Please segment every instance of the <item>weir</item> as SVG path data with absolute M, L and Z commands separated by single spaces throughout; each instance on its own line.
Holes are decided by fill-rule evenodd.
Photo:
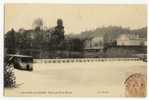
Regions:
M 113 61 L 140 61 L 143 59 L 137 58 L 78 58 L 76 59 L 70 58 L 68 59 L 34 59 L 33 62 L 36 63 L 70 63 L 81 62 L 79 63 L 88 62 L 98 62 Z

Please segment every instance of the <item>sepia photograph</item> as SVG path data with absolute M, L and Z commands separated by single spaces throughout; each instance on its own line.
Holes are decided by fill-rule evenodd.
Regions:
M 143 4 L 37 4 L 33 3 L 29 4 L 22 3 L 18 4 L 12 3 L 6 3 L 4 6 L 4 68 L 4 96 L 15 97 L 47 96 L 66 97 L 146 97 L 147 91 L 147 5 Z

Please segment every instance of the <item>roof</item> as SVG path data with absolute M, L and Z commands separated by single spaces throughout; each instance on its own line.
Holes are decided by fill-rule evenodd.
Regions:
M 31 57 L 32 59 L 32 56 L 25 55 L 13 54 L 9 54 L 6 56 L 18 57 Z

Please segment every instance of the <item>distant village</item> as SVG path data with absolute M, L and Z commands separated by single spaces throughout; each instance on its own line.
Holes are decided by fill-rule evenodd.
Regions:
M 60 58 L 82 58 L 111 57 L 136 57 L 137 54 L 146 54 L 147 52 L 147 27 L 146 27 L 139 29 L 132 30 L 128 28 L 124 28 L 119 26 L 113 26 L 98 28 L 94 30 L 86 31 L 82 32 L 78 35 L 71 34 L 69 35 L 65 35 L 65 26 L 63 26 L 63 20 L 58 18 L 57 22 L 57 26 L 56 26 L 52 28 L 43 28 L 43 23 L 41 19 L 37 19 L 33 22 L 34 28 L 28 30 L 21 28 L 17 31 L 16 32 L 13 28 L 5 34 L 5 53 L 10 54 L 21 54 L 30 55 L 34 57 L 35 58 L 45 59 Z

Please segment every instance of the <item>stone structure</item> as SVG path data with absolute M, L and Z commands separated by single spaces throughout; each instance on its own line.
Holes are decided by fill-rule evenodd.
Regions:
M 146 46 L 146 42 L 145 39 L 139 37 L 139 35 L 135 34 L 122 34 L 119 36 L 118 37 L 116 40 L 117 46 Z
M 102 37 L 94 37 L 92 38 L 86 39 L 84 43 L 85 46 L 84 47 L 85 50 L 93 50 L 102 51 L 104 48 L 104 38 Z

